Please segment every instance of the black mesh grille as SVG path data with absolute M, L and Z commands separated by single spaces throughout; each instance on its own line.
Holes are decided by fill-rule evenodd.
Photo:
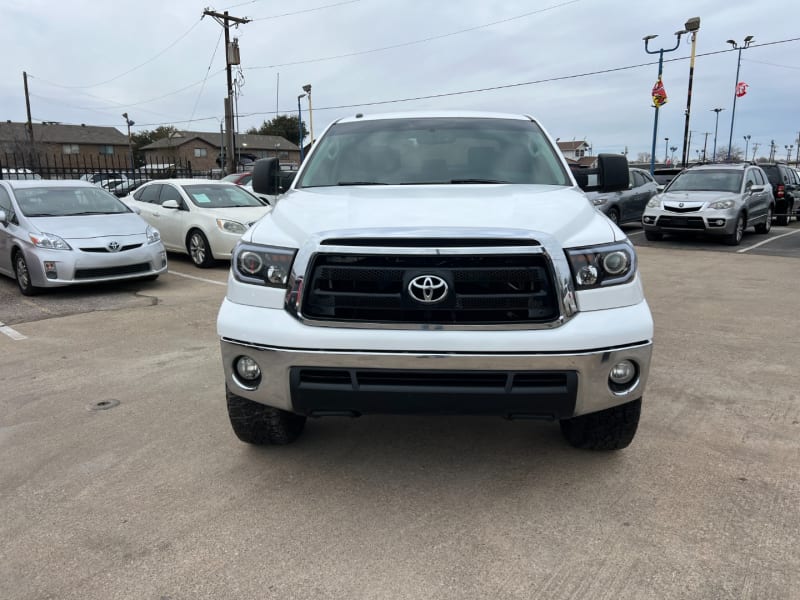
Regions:
M 701 210 L 702 206 L 680 207 L 673 206 L 669 206 L 665 205 L 664 210 L 677 213 L 681 213 L 696 212 Z
M 119 247 L 117 251 L 113 251 L 106 247 L 83 247 L 79 249 L 84 252 L 97 253 L 101 253 L 122 252 L 138 248 L 143 244 L 139 243 L 135 244 L 126 245 Z
M 140 263 L 138 264 L 102 268 L 80 269 L 76 269 L 74 279 L 90 279 L 94 278 L 148 272 L 151 268 L 149 263 Z
M 698 229 L 705 229 L 704 221 L 702 217 L 665 216 L 658 217 L 657 225 L 667 228 Z
M 314 319 L 357 322 L 461 324 L 539 323 L 554 321 L 560 313 L 551 277 L 548 259 L 542 255 L 483 255 L 445 256 L 413 255 L 388 256 L 359 254 L 318 254 L 309 268 L 302 308 L 304 316 Z M 447 282 L 448 292 L 442 300 L 432 305 L 414 299 L 408 289 L 412 279 L 430 275 Z

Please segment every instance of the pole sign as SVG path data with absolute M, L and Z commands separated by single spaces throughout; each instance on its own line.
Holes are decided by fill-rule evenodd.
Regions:
M 739 97 L 743 97 L 747 92 L 747 88 L 750 86 L 744 82 L 738 82 L 736 88 L 736 96 Z
M 652 90 L 652 98 L 653 104 L 657 109 L 667 103 L 667 95 L 661 77 L 659 77 Z

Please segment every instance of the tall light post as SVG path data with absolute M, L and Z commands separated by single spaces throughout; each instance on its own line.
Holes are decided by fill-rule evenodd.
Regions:
M 135 169 L 135 164 L 133 152 L 132 147 L 131 130 L 131 126 L 135 125 L 135 122 L 128 117 L 128 113 L 126 112 L 122 114 L 122 115 L 125 120 L 127 127 L 128 142 L 132 176 Z
M 308 84 L 302 87 L 308 98 L 309 122 L 310 143 L 312 146 L 314 142 L 313 123 L 313 113 L 311 93 L 312 85 Z
M 686 31 L 691 33 L 691 50 L 687 102 L 685 114 L 685 121 L 682 156 L 682 167 L 686 169 L 689 156 L 690 133 L 689 129 L 690 125 L 690 116 L 695 57 L 697 32 L 700 27 L 700 17 L 694 17 L 687 20 L 685 24 Z
M 674 51 L 679 47 L 681 37 L 686 31 L 682 30 L 674 33 L 677 37 L 675 46 L 669 49 L 662 48 L 658 50 L 649 50 L 649 41 L 657 37 L 657 35 L 648 35 L 643 38 L 646 53 L 659 55 L 657 87 L 662 86 L 663 60 L 664 53 Z M 651 176 L 654 172 L 655 164 L 656 143 L 657 135 L 659 108 L 666 100 L 665 98 L 663 101 L 655 101 L 653 105 L 655 109 L 654 123 L 651 152 L 650 170 Z
M 744 141 L 745 139 L 746 145 L 744 157 L 745 161 L 747 161 L 748 152 L 749 140 L 751 139 L 751 135 L 750 134 L 743 136 Z
M 739 94 L 739 78 L 741 59 L 741 54 L 742 50 L 748 48 L 754 39 L 752 35 L 748 35 L 744 39 L 742 46 L 737 45 L 737 42 L 733 40 L 727 40 L 727 43 L 731 44 L 734 49 L 738 49 L 738 55 L 736 77 L 734 92 L 732 113 L 727 158 L 726 160 L 730 160 L 731 156 L 733 131 L 734 127 L 736 104 L 736 100 Z
M 787 164 L 791 163 L 790 162 L 792 150 L 793 150 L 794 146 L 795 145 L 791 144 L 789 145 L 785 145 L 785 149 L 787 150 Z
M 669 137 L 664 137 L 665 143 L 665 162 L 664 160 L 665 165 L 667 164 L 669 160 L 668 147 L 669 141 Z
M 712 157 L 712 162 L 715 162 L 717 157 L 717 141 L 718 127 L 719 113 L 726 109 L 722 108 L 713 108 L 712 111 L 716 113 L 715 125 L 714 140 L 713 152 Z
M 673 146 L 670 146 L 670 152 L 671 150 L 670 159 L 671 164 L 674 164 L 674 155 L 677 149 L 678 149 L 677 146 Z
M 300 100 L 306 96 L 305 92 L 302 94 L 297 96 L 298 118 L 298 144 L 300 148 L 300 162 L 301 164 L 304 158 L 303 139 L 302 111 Z

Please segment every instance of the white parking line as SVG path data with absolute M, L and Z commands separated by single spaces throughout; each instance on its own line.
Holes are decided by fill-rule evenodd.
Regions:
M 744 253 L 748 251 L 756 248 L 771 242 L 772 241 L 800 232 L 800 230 L 796 229 L 787 233 L 772 237 L 762 241 L 758 243 L 743 249 L 737 250 L 737 253 Z
M 17 341 L 27 339 L 27 337 L 1 322 L 0 323 L 0 332 L 12 339 Z
M 204 282 L 216 285 L 227 286 L 227 282 L 221 282 L 191 275 L 169 270 L 168 273 L 190 279 Z

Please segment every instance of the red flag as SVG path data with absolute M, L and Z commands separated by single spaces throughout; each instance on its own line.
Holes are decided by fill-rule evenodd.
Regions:
M 739 97 L 743 97 L 747 92 L 747 88 L 750 86 L 744 82 L 738 82 L 736 88 L 736 96 Z
M 652 90 L 652 95 L 653 105 L 657 108 L 667 103 L 667 95 L 661 77 L 659 77 Z

